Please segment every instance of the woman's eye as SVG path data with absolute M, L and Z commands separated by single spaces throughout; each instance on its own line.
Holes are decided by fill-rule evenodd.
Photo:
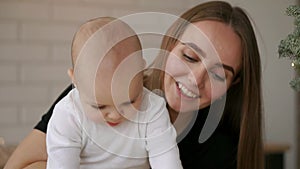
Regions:
M 186 54 L 183 54 L 184 59 L 189 62 L 194 63 L 194 62 L 198 62 L 198 60 Z
M 225 81 L 225 77 L 218 75 L 217 73 L 211 72 L 213 78 L 219 81 L 224 82 Z

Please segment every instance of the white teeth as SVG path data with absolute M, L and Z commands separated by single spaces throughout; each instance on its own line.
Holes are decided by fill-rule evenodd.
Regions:
M 200 97 L 188 89 L 180 83 L 178 81 L 178 86 L 181 92 L 185 95 L 192 98 L 197 98 Z

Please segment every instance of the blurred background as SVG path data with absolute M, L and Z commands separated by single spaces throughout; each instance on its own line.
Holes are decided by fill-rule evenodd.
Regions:
M 174 18 L 190 8 L 205 1 L 201 0 L 120 0 L 50 0 L 0 0 L 0 145 L 16 145 L 28 134 L 40 119 L 42 114 L 47 111 L 53 101 L 67 85 L 71 83 L 67 75 L 67 69 L 71 66 L 70 57 L 70 49 L 72 37 L 79 25 L 89 19 L 101 16 L 110 16 L 119 17 L 142 12 L 160 12 L 173 14 L 163 19 L 158 15 L 146 15 L 153 16 L 148 19 L 139 20 L 135 19 L 133 25 L 136 29 L 145 30 L 157 30 L 162 33 L 167 28 Z M 284 153 L 285 169 L 297 169 L 297 155 L 297 138 L 299 118 L 296 100 L 297 93 L 290 88 L 288 83 L 294 74 L 289 60 L 279 59 L 277 51 L 280 40 L 285 38 L 287 34 L 293 31 L 293 18 L 289 17 L 284 14 L 286 8 L 290 5 L 296 4 L 298 0 L 224 0 L 247 10 L 254 22 L 261 52 L 263 73 L 263 88 L 265 119 L 265 142 L 272 143 L 287 144 L 290 148 Z M 142 41 L 144 48 L 158 48 L 160 36 L 147 36 Z M 155 50 L 145 50 L 145 56 L 149 63 L 155 54 Z

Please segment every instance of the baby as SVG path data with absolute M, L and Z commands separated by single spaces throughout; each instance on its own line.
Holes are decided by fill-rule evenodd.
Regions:
M 75 88 L 71 90 L 67 96 L 57 103 L 47 129 L 47 150 L 48 154 L 47 169 L 57 169 L 61 168 L 68 169 L 91 168 L 100 169 L 149 169 L 182 169 L 176 141 L 176 132 L 170 121 L 165 102 L 162 98 L 152 93 L 143 87 L 143 70 L 146 65 L 141 53 L 141 44 L 135 32 L 125 23 L 117 19 L 106 17 L 101 17 L 89 21 L 82 25 L 74 36 L 72 47 L 72 68 L 68 70 L 68 74 L 72 80 Z

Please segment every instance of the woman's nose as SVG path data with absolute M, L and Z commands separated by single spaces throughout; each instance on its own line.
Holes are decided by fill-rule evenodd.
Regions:
M 205 77 L 207 76 L 207 72 L 206 68 L 202 63 L 201 66 L 198 66 L 190 69 L 190 71 L 188 75 L 188 78 L 191 83 L 192 84 L 198 87 L 199 88 L 203 87 L 205 82 Z

